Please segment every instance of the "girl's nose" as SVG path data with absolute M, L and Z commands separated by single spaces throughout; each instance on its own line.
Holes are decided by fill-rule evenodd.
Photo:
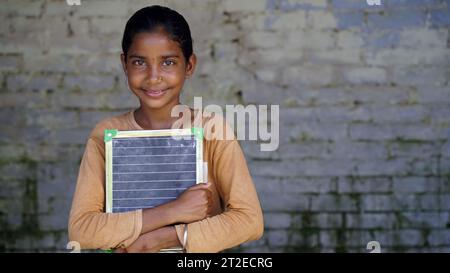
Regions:
M 148 77 L 151 83 L 152 84 L 156 84 L 161 82 L 162 80 L 161 70 L 160 72 L 157 66 L 152 66 L 149 70 Z

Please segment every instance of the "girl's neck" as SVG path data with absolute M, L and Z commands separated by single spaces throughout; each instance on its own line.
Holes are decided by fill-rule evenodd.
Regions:
M 172 107 L 166 107 L 159 109 L 153 109 L 140 106 L 134 113 L 134 117 L 136 121 L 143 129 L 148 130 L 171 129 L 172 125 L 179 117 L 171 117 L 171 113 Z M 178 101 L 175 105 L 181 104 Z

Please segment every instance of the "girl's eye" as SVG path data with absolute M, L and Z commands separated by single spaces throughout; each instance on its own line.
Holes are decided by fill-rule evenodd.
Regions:
M 163 63 L 164 66 L 170 66 L 175 64 L 176 63 L 172 60 L 164 60 Z
M 139 59 L 137 60 L 132 61 L 132 64 L 137 66 L 141 66 L 144 65 L 144 61 Z

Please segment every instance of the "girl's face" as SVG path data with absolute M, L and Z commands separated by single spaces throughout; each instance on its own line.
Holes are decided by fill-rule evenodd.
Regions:
M 185 79 L 190 77 L 194 71 L 196 63 L 196 58 L 194 53 L 187 62 L 178 43 L 172 40 L 163 32 L 144 32 L 136 35 L 133 40 L 126 57 L 122 54 L 121 58 L 123 67 L 128 79 L 128 83 L 131 90 L 140 100 L 141 107 L 145 107 L 151 109 L 158 109 L 167 108 L 170 112 L 172 107 L 178 104 L 181 90 L 184 84 Z

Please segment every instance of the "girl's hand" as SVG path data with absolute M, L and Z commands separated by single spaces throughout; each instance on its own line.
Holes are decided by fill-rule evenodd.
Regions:
M 211 210 L 212 204 L 212 196 L 210 188 L 212 183 L 202 183 L 193 186 L 189 188 L 180 195 L 175 201 L 171 202 L 173 207 L 173 211 L 176 213 L 178 222 L 185 223 L 189 223 L 197 221 L 204 219 L 209 216 Z
M 126 248 L 120 248 L 115 250 L 115 253 L 154 253 L 160 251 L 161 249 L 173 247 L 179 247 L 180 245 L 174 226 L 167 226 L 141 235 L 129 246 L 125 249 Z
M 152 253 L 157 252 L 161 249 L 158 246 L 159 241 L 154 238 L 152 231 L 144 234 L 140 235 L 136 241 L 127 248 L 126 248 L 124 252 L 127 253 Z

